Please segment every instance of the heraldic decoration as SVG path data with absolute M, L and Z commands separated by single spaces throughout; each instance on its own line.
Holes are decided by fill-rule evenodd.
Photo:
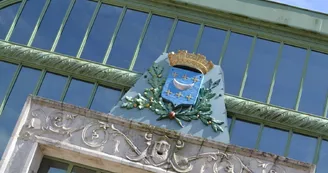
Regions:
M 170 67 L 167 77 L 162 76 L 163 70 L 164 68 L 158 64 L 155 63 L 147 70 L 152 77 L 147 80 L 151 87 L 144 90 L 144 93 L 140 93 L 134 98 L 126 96 L 125 98 L 126 102 L 121 105 L 122 108 L 130 109 L 137 108 L 141 110 L 147 108 L 160 116 L 157 120 L 167 119 L 168 118 L 174 120 L 183 128 L 182 121 L 189 122 L 193 120 L 201 120 L 206 125 L 211 125 L 211 126 L 215 132 L 223 132 L 223 128 L 221 126 L 224 122 L 216 120 L 211 116 L 212 114 L 210 100 L 221 96 L 214 97 L 217 95 L 211 90 L 219 85 L 220 79 L 214 82 L 210 81 L 206 87 L 202 87 L 205 74 L 209 72 L 214 66 L 211 61 L 207 61 L 204 55 L 187 53 L 187 51 L 180 51 L 176 54 L 171 52 L 168 56 Z

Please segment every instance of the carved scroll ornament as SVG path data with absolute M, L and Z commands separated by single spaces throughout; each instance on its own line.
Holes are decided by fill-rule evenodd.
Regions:
M 96 149 L 100 147 L 111 147 L 115 150 L 114 154 L 118 154 L 120 152 L 127 152 L 119 150 L 121 142 L 126 142 L 135 156 L 125 155 L 128 160 L 166 169 L 171 169 L 177 172 L 182 173 L 193 171 L 197 160 L 203 159 L 205 161 L 205 165 L 212 165 L 212 173 L 240 173 L 247 172 L 252 173 L 256 172 L 265 173 L 285 173 L 285 170 L 280 166 L 254 159 L 250 159 L 255 163 L 256 167 L 246 166 L 238 155 L 221 152 L 221 151 L 200 153 L 193 156 L 186 156 L 177 153 L 183 153 L 185 146 L 185 142 L 182 140 L 175 140 L 171 139 L 166 136 L 155 136 L 151 133 L 145 133 L 144 138 L 146 146 L 145 148 L 139 148 L 135 142 L 113 124 L 100 121 L 90 121 L 83 125 L 79 124 L 77 119 L 81 117 L 72 114 L 59 111 L 54 111 L 47 115 L 42 109 L 38 109 L 32 112 L 30 118 L 26 124 L 27 130 L 23 133 L 23 137 L 41 136 L 48 133 L 60 135 L 65 139 L 69 139 L 73 137 L 77 134 L 81 134 L 81 138 L 84 144 L 92 149 Z M 116 145 L 106 145 L 110 139 L 114 141 Z M 76 133 L 74 132 L 82 131 L 82 133 Z M 119 136 L 124 138 L 116 138 Z

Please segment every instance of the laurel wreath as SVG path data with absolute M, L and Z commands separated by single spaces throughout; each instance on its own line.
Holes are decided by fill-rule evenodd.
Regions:
M 216 120 L 212 117 L 211 105 L 208 101 L 212 99 L 217 95 L 211 91 L 216 87 L 220 81 L 214 83 L 210 82 L 208 88 L 201 88 L 199 94 L 198 98 L 195 105 L 189 107 L 179 106 L 174 108 L 172 104 L 168 102 L 163 101 L 161 94 L 162 88 L 166 80 L 166 79 L 162 77 L 162 73 L 164 68 L 154 63 L 148 71 L 152 77 L 148 79 L 148 83 L 153 87 L 145 89 L 143 94 L 138 93 L 138 95 L 134 98 L 126 96 L 125 98 L 126 102 L 122 103 L 121 107 L 123 108 L 130 109 L 137 108 L 141 110 L 146 108 L 151 110 L 160 117 L 156 120 L 168 119 L 166 118 L 174 119 L 182 128 L 183 126 L 181 121 L 191 122 L 193 120 L 201 120 L 206 126 L 211 125 L 212 129 L 216 132 L 223 132 L 223 128 L 221 126 L 224 122 Z M 216 97 L 222 97 L 220 95 Z

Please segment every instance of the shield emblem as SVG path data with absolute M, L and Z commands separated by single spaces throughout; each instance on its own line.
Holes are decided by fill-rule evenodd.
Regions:
M 168 75 L 161 94 L 162 98 L 172 103 L 175 107 L 178 106 L 182 105 L 189 106 L 193 105 L 196 103 L 200 88 L 202 85 L 203 80 L 204 76 L 202 73 L 175 67 L 171 67 L 169 71 Z

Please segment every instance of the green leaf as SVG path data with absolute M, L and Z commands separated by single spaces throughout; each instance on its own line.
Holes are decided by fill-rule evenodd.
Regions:
M 166 111 L 159 109 L 155 109 L 155 113 L 159 115 L 167 115 L 168 113 Z
M 182 114 L 180 115 L 185 114 L 191 111 L 192 106 L 189 106 L 191 107 L 181 109 L 181 112 L 178 114 Z
M 183 127 L 181 120 L 176 117 L 175 119 L 178 124 L 182 127 Z
M 216 94 L 217 93 L 210 93 L 206 95 L 207 100 L 208 99 L 212 99 Z
M 222 121 L 216 120 L 212 120 L 215 124 L 219 125 L 223 125 L 225 123 Z
M 220 132 L 223 132 L 224 131 L 222 127 L 221 126 L 217 126 Z
M 190 117 L 186 116 L 175 116 L 178 117 L 178 118 L 183 120 L 189 122 L 192 120 Z
M 163 115 L 158 118 L 157 117 L 157 121 L 168 118 L 168 116 L 167 115 Z
M 214 123 L 212 123 L 211 126 L 216 133 L 218 130 L 218 126 Z
M 129 96 L 127 96 L 124 98 L 128 101 L 132 102 L 133 100 L 132 101 L 133 98 Z
M 212 114 L 212 111 L 208 111 L 206 112 L 199 112 L 199 115 L 204 116 L 208 116 Z
M 122 104 L 121 107 L 129 109 L 131 109 L 135 107 L 133 106 L 134 104 L 130 102 L 126 102 Z
M 197 115 L 191 115 L 193 116 L 188 116 L 193 120 L 197 120 L 198 119 Z
M 156 76 L 156 73 L 154 69 L 156 68 L 154 68 L 155 64 L 153 64 L 148 70 L 148 71 L 153 77 Z
M 207 126 L 208 126 L 208 121 L 205 119 L 201 117 L 200 116 L 200 120 Z
M 199 98 L 203 97 L 204 95 L 204 88 L 201 88 L 199 94 Z
M 210 111 L 211 109 L 211 107 L 205 106 L 201 106 L 203 107 L 199 107 L 198 110 L 204 112 Z
M 184 115 L 188 116 L 193 115 L 198 115 L 196 114 L 200 111 L 196 110 L 194 110 L 192 111 L 186 112 Z
M 172 103 L 168 103 L 167 106 L 168 111 L 171 112 L 173 109 Z

